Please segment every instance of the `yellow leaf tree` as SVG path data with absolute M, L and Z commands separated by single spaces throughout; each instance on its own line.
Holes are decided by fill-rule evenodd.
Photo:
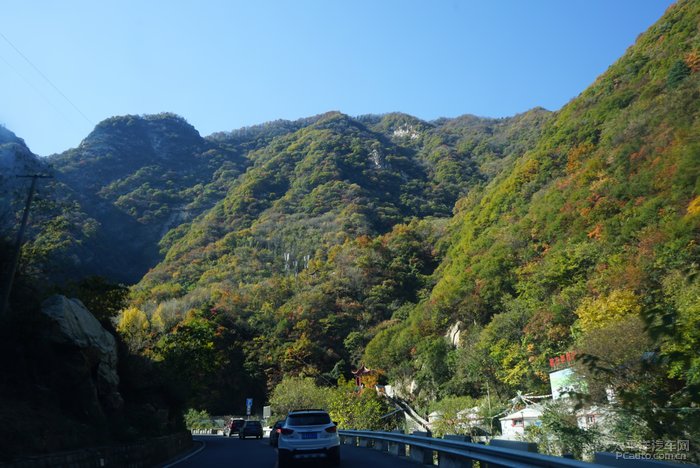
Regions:
M 608 294 L 600 296 L 597 298 L 585 298 L 576 310 L 576 314 L 579 318 L 578 323 L 582 331 L 586 333 L 602 328 L 627 316 L 641 313 L 641 307 L 638 299 L 634 292 L 629 290 L 614 290 Z
M 147 344 L 150 333 L 150 323 L 146 314 L 141 310 L 135 307 L 130 307 L 122 311 L 117 327 L 117 330 L 122 336 L 132 352 L 137 352 L 143 349 Z

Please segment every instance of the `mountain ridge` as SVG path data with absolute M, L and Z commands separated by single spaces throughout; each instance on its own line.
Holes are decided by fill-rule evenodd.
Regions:
M 348 127 L 358 126 L 364 131 L 377 132 L 375 138 L 385 139 L 385 144 L 407 146 L 409 151 L 417 151 L 415 140 L 396 132 L 392 125 L 405 125 L 410 122 L 424 130 L 439 127 L 406 114 L 390 113 L 376 116 L 372 125 L 366 127 L 358 120 L 337 111 L 332 111 L 295 121 L 279 121 L 203 137 L 183 117 L 170 113 L 116 116 L 104 120 L 75 148 L 43 158 L 38 158 L 57 179 L 55 188 L 64 191 L 71 203 L 79 203 L 82 216 L 97 229 L 88 236 L 95 242 L 90 247 L 108 255 L 104 265 L 118 265 L 113 268 L 101 266 L 91 261 L 91 266 L 82 265 L 94 274 L 106 275 L 119 281 L 134 282 L 158 262 L 172 235 L 166 236 L 168 232 L 204 213 L 220 200 L 239 175 L 253 162 L 247 159 L 277 139 L 308 128 L 331 127 L 339 122 Z M 451 200 L 458 196 L 446 194 L 459 189 L 454 167 L 443 168 L 437 171 L 452 171 L 450 185 L 444 189 L 443 198 Z M 123 253 L 96 245 L 110 243 L 107 239 L 116 239 Z M 469 116 L 470 121 L 503 122 L 509 119 L 484 119 Z M 442 166 L 455 166 L 454 156 L 448 156 Z M 452 201 L 448 201 L 440 210 L 444 215 L 448 215 Z M 8 130 L 5 135 L 14 142 L 23 141 Z M 415 170 L 425 165 L 422 160 Z M 447 119 L 455 128 L 454 121 Z

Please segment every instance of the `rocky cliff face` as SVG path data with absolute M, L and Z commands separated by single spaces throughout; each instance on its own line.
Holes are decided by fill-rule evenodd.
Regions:
M 181 412 L 174 397 L 163 388 L 163 379 L 152 364 L 130 355 L 114 333 L 103 326 L 79 300 L 56 295 L 39 304 L 31 305 L 34 301 L 29 297 L 24 298 L 25 309 L 0 317 L 0 446 L 0 465 L 19 455 L 38 454 L 124 442 L 171 433 L 182 429 Z

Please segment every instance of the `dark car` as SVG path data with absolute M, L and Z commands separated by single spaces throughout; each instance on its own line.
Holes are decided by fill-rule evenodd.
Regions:
M 277 445 L 279 437 L 279 432 L 285 421 L 286 420 L 282 420 L 275 422 L 271 429 L 269 440 L 270 445 L 274 447 L 277 447 Z
M 239 434 L 239 438 L 243 439 L 249 436 L 253 436 L 257 438 L 262 439 L 263 435 L 263 430 L 261 422 L 257 420 L 250 420 L 245 422 L 245 423 L 241 428 Z
M 231 418 L 226 424 L 224 428 L 224 436 L 229 437 L 240 432 L 241 427 L 244 425 L 245 421 L 244 419 L 237 419 Z

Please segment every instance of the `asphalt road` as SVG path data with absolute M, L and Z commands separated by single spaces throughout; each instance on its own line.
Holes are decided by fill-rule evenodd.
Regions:
M 169 465 L 175 468 L 198 467 L 277 468 L 277 454 L 275 449 L 270 446 L 267 437 L 261 440 L 252 438 L 241 440 L 236 437 L 228 437 L 218 436 L 193 436 L 194 441 L 205 443 L 203 450 L 182 461 L 171 461 Z M 421 466 L 408 460 L 377 452 L 372 449 L 347 446 L 341 446 L 341 467 L 366 468 L 414 468 Z M 297 467 L 319 467 L 324 465 L 316 463 L 297 463 Z

